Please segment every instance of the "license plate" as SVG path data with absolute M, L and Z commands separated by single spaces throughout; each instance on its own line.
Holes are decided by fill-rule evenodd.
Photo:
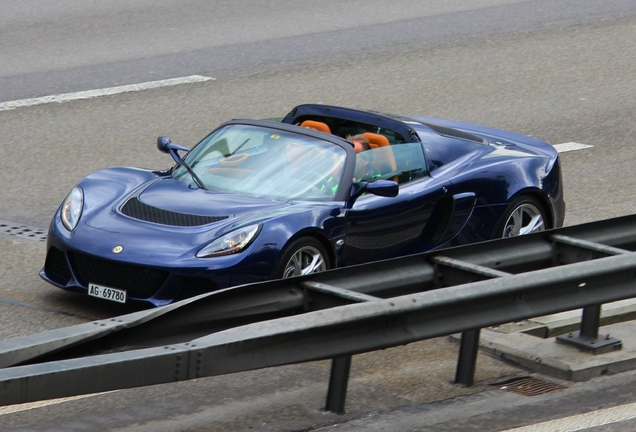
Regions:
M 88 295 L 99 298 L 107 300 L 121 303 L 125 303 L 127 296 L 127 291 L 93 284 L 88 284 Z

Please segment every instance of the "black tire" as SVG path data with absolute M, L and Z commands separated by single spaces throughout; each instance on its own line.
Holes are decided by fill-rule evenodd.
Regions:
M 308 274 L 321 272 L 329 269 L 330 265 L 329 256 L 324 246 L 318 240 L 309 237 L 305 237 L 294 241 L 284 250 L 274 276 L 277 279 L 281 279 Z
M 502 238 L 518 236 L 543 231 L 549 228 L 549 221 L 543 206 L 536 198 L 529 196 L 522 196 L 513 200 L 507 208 L 495 232 L 495 238 Z

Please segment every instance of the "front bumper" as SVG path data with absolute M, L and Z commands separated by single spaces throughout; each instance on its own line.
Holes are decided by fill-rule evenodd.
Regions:
M 276 258 L 275 252 L 264 249 L 258 254 L 238 254 L 211 259 L 186 258 L 180 257 L 155 259 L 152 255 L 152 247 L 131 257 L 123 256 L 104 257 L 104 253 L 94 253 L 88 245 L 84 248 L 76 246 L 74 241 L 59 233 L 59 228 L 52 224 L 47 241 L 47 252 L 44 266 L 39 274 L 46 281 L 65 290 L 83 293 L 87 293 L 89 283 L 126 291 L 128 302 L 160 306 L 200 294 L 234 286 L 270 279 L 272 274 L 272 263 Z

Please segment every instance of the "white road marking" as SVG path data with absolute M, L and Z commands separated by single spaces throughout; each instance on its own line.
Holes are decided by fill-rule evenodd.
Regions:
M 556 431 L 563 432 L 575 432 L 632 419 L 636 418 L 636 403 L 616 407 L 603 409 L 587 413 L 559 419 L 507 430 L 501 432 L 552 432 Z
M 19 404 L 2 407 L 0 407 L 0 416 L 35 409 L 58 404 L 70 401 L 92 397 L 100 395 L 117 391 L 118 390 L 113 391 L 90 394 L 81 395 L 70 397 L 47 400 L 29 403 Z
M 554 146 L 558 153 L 563 153 L 563 152 L 579 150 L 594 147 L 591 145 L 574 142 L 566 142 L 568 143 L 555 144 Z
M 107 88 L 55 95 L 4 102 L 0 102 L 0 111 L 5 111 L 23 107 L 28 107 L 45 104 L 54 103 L 62 103 L 77 100 L 87 99 L 129 92 L 133 92 L 170 86 L 215 80 L 214 78 L 196 75 L 135 84 Z

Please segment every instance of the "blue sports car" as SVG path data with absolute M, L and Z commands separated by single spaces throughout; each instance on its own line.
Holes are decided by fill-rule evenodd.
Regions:
M 50 223 L 45 264 L 39 275 L 58 287 L 117 302 L 142 302 L 158 306 L 206 292 L 247 283 L 299 275 L 491 239 L 525 234 L 563 225 L 565 208 L 558 154 L 552 146 L 538 139 L 482 126 L 422 117 L 406 117 L 332 106 L 309 104 L 295 107 L 284 118 L 276 120 L 232 120 L 221 125 L 190 150 L 173 143 L 166 137 L 158 137 L 157 148 L 171 155 L 177 164 L 162 171 L 117 167 L 98 171 L 81 180 L 66 197 Z M 363 148 L 353 147 L 353 139 L 363 140 Z

